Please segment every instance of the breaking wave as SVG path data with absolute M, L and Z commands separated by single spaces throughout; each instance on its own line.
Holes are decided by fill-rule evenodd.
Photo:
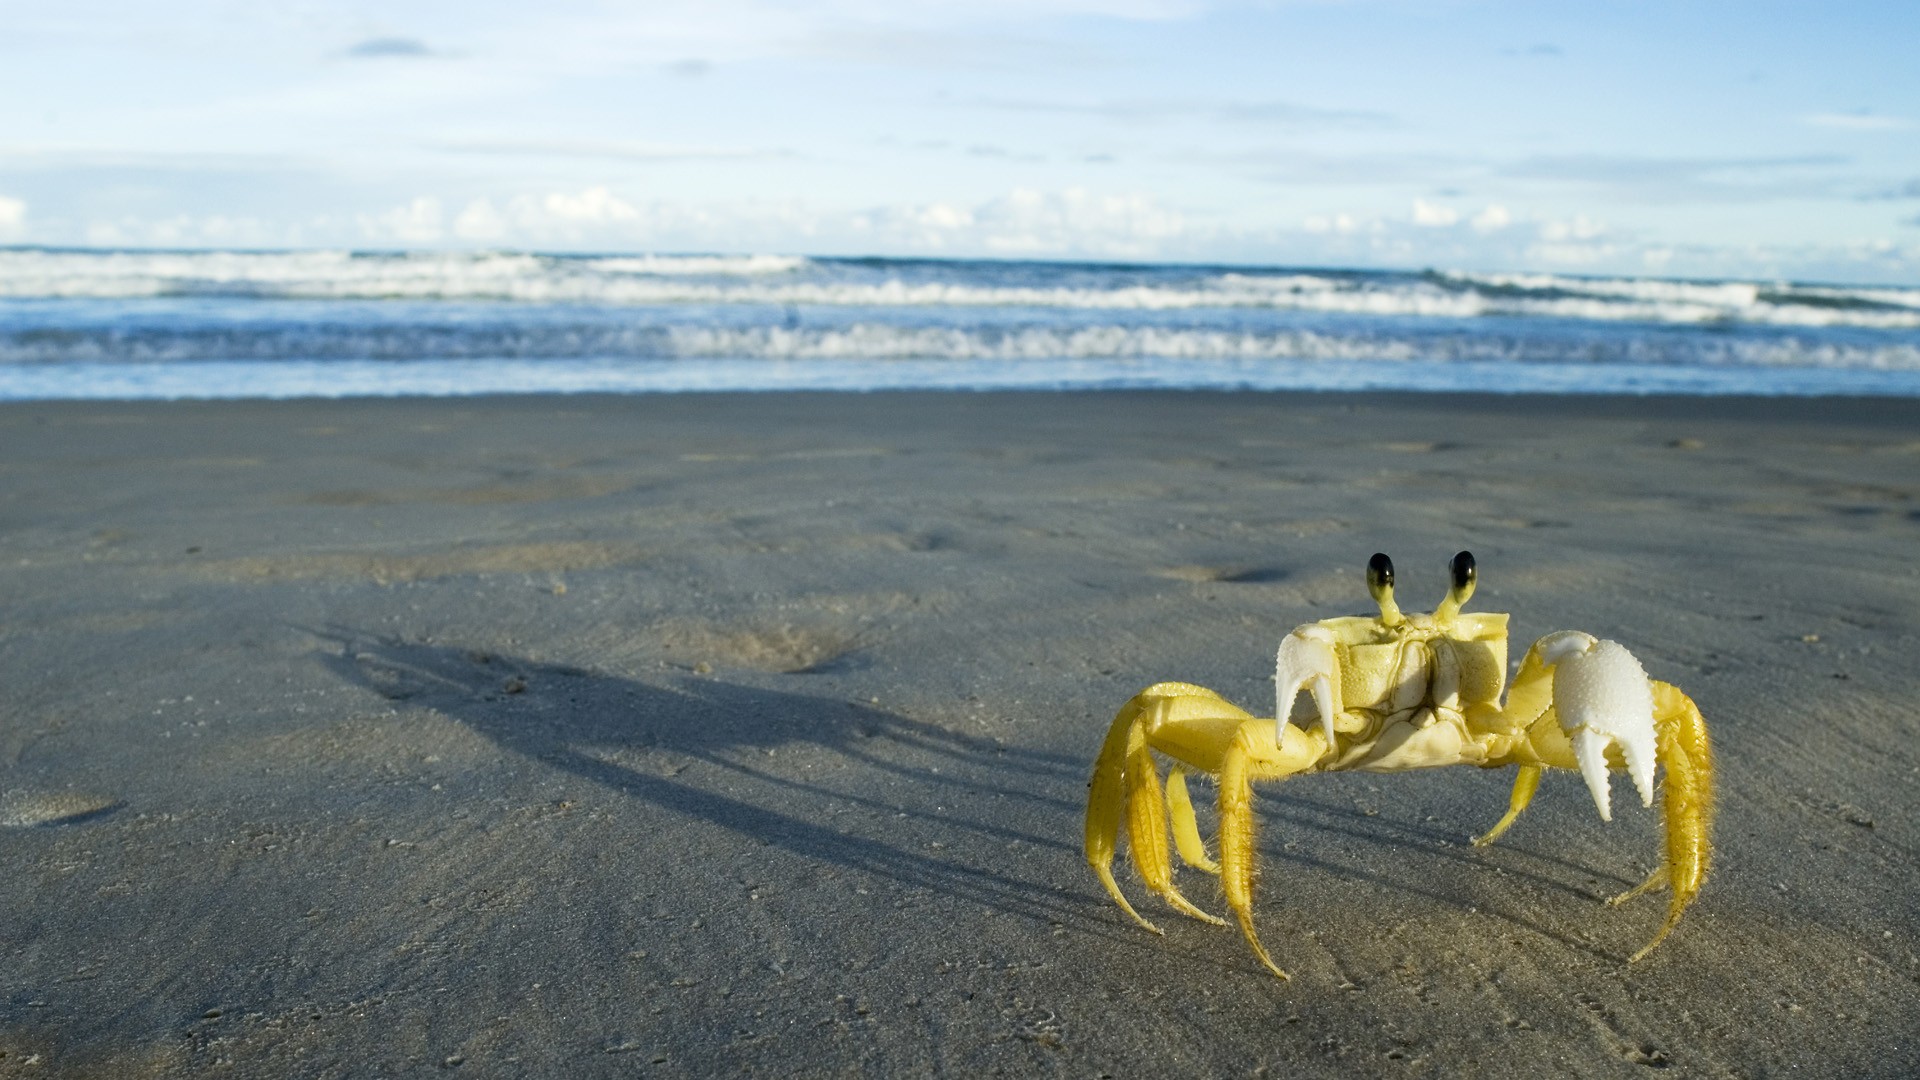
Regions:
M 830 259 L 772 255 L 658 255 L 575 257 L 509 253 L 197 252 L 94 252 L 0 249 L 0 299 L 120 299 L 159 298 L 410 301 L 475 301 L 612 306 L 752 305 L 789 307 L 1006 308 L 1132 311 L 1245 309 L 1450 319 L 1533 318 L 1687 325 L 1732 325 L 1920 329 L 1920 289 L 1509 274 L 1284 271 L 1237 268 L 1145 267 Z

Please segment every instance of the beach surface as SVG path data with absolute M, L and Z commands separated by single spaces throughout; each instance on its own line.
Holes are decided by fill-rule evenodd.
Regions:
M 1903 1076 L 1920 1057 L 1920 695 L 1920 402 L 1896 399 L 1677 399 L 1193 393 L 964 394 L 721 395 L 0 405 L 0 1076 L 1485 1075 Z M 1086 780 L 1109 720 L 1132 693 L 1163 679 L 1201 683 L 1267 715 L 1275 644 L 1296 623 L 1369 611 L 1362 569 L 1375 550 L 1395 558 L 1403 606 L 1424 610 L 1444 592 L 1446 559 L 1464 547 L 1480 561 L 1474 609 L 1512 612 L 1513 652 L 1559 628 L 1617 639 L 1701 705 L 1717 745 L 1720 805 L 1715 873 L 1672 937 L 1643 962 L 1626 964 L 1661 922 L 1663 899 L 1603 905 L 1659 864 L 1659 822 L 1617 777 L 1610 825 L 1572 773 L 1549 775 L 1534 806 L 1496 846 L 1469 845 L 1504 810 L 1512 773 L 1469 769 L 1312 776 L 1261 790 L 1257 920 L 1289 983 L 1266 973 L 1238 934 L 1167 912 L 1125 868 L 1120 883 L 1165 935 L 1144 932 L 1107 898 L 1080 852 Z M 1223 908 L 1212 880 L 1188 869 L 1178 879 L 1202 908 Z

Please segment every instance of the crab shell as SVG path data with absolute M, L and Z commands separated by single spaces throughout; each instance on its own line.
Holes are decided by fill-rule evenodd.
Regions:
M 1300 656 L 1320 670 L 1339 672 L 1337 689 L 1327 680 L 1330 700 L 1319 701 L 1322 686 L 1278 704 L 1277 714 L 1305 727 L 1318 717 L 1326 721 L 1329 745 L 1336 731 L 1359 739 L 1332 768 L 1382 772 L 1471 762 L 1479 756 L 1467 736 L 1466 718 L 1496 713 L 1507 679 L 1507 613 L 1457 614 L 1443 623 L 1433 615 L 1406 615 L 1394 626 L 1377 617 L 1341 617 L 1299 627 L 1282 647 L 1281 666 L 1287 668 L 1289 645 L 1299 652 L 1326 653 L 1318 657 Z

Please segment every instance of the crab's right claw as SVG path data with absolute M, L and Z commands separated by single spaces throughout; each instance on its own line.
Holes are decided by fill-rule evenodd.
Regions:
M 1278 651 L 1275 680 L 1277 701 L 1276 712 L 1277 723 L 1282 729 L 1289 722 L 1297 696 L 1304 690 L 1309 691 L 1329 749 L 1335 745 L 1334 719 L 1342 712 L 1341 685 L 1334 645 L 1336 640 L 1331 630 L 1317 624 L 1305 624 L 1292 631 L 1282 642 Z
M 1567 734 L 1578 766 L 1604 822 L 1610 820 L 1608 748 L 1617 747 L 1643 805 L 1651 806 L 1658 743 L 1655 730 L 1651 684 L 1642 666 L 1623 645 L 1569 630 L 1542 640 L 1539 659 L 1553 670 L 1553 704 L 1563 730 Z

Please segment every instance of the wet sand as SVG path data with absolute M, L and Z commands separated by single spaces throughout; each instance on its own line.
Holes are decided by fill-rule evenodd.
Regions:
M 0 405 L 0 1076 L 737 1075 L 1638 1075 L 1648 1065 L 1701 1076 L 1898 1076 L 1920 1058 L 1920 704 L 1920 402 L 1118 393 L 800 395 Z M 1266 714 L 1274 644 L 1296 623 L 1368 609 L 1362 567 L 1376 549 L 1396 558 L 1403 605 L 1424 609 L 1443 592 L 1445 560 L 1462 547 L 1479 557 L 1477 609 L 1512 611 L 1515 647 L 1564 627 L 1617 639 L 1701 704 L 1717 743 L 1721 806 L 1715 874 L 1673 938 L 1640 964 L 1624 963 L 1660 923 L 1663 901 L 1602 905 L 1656 865 L 1659 821 L 1616 782 L 1614 822 L 1602 825 L 1575 775 L 1550 775 L 1533 809 L 1492 849 L 1466 843 L 1503 811 L 1511 774 L 1465 769 L 1310 777 L 1262 791 L 1258 920 L 1290 983 L 1269 976 L 1236 933 L 1166 913 L 1127 872 L 1121 882 L 1167 935 L 1145 934 L 1107 899 L 1079 852 L 1087 769 L 1116 707 L 1152 681 L 1193 680 Z M 1187 894 L 1217 911 L 1214 883 L 1186 870 Z

